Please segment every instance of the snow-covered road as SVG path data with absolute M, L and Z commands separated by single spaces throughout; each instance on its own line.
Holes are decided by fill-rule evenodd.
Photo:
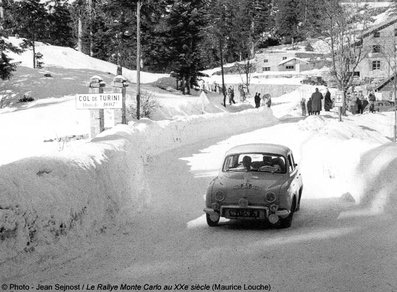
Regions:
M 26 270 L 13 278 L 2 281 L 7 283 L 50 284 L 57 283 L 95 285 L 96 289 L 98 284 L 110 285 L 159 284 L 164 292 L 165 285 L 188 284 L 190 292 L 193 284 L 241 285 L 242 289 L 235 288 L 228 291 L 242 291 L 250 285 L 270 285 L 272 291 L 397 291 L 397 224 L 391 220 L 395 214 L 354 217 L 340 217 L 341 213 L 358 207 L 350 200 L 341 198 L 348 186 L 348 178 L 343 171 L 336 166 L 340 162 L 357 162 L 358 158 L 349 151 L 349 155 L 339 155 L 328 150 L 328 155 L 317 155 L 323 152 L 321 145 L 322 135 L 332 136 L 332 119 L 321 117 L 312 117 L 299 122 L 299 118 L 286 119 L 277 125 L 239 135 L 207 140 L 166 152 L 150 158 L 145 168 L 151 195 L 150 205 L 137 215 L 134 223 L 119 230 L 109 231 L 86 247 L 69 251 L 61 258 L 41 264 L 36 261 L 34 272 Z M 203 195 L 209 182 L 216 172 L 225 150 L 237 143 L 268 141 L 287 144 L 294 152 L 306 178 L 301 210 L 295 215 L 291 229 L 279 230 L 254 222 L 223 221 L 220 227 L 210 228 L 206 225 L 202 210 L 204 205 Z M 361 143 L 356 156 L 371 147 Z M 351 140 L 341 144 L 345 148 L 355 142 Z M 317 137 L 313 137 L 316 126 L 320 130 Z

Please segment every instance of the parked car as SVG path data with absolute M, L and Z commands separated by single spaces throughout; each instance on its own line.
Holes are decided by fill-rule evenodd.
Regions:
M 319 85 L 327 86 L 327 82 L 320 76 L 309 76 L 302 80 L 301 81 L 302 84 Z
M 380 112 L 390 111 L 394 111 L 395 110 L 395 106 L 394 101 L 382 100 L 378 100 L 374 102 L 374 110 Z
M 221 217 L 232 219 L 263 219 L 281 228 L 291 227 L 294 212 L 299 211 L 303 187 L 302 176 L 298 166 L 295 162 L 292 152 L 288 147 L 274 144 L 248 144 L 235 147 L 226 152 L 223 164 L 217 177 L 212 180 L 207 190 L 205 212 L 208 226 L 217 226 Z

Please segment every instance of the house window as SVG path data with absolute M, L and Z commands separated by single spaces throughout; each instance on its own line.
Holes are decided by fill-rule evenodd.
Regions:
M 263 62 L 266 63 L 268 62 L 268 59 L 264 59 Z
M 291 69 L 289 70 L 294 69 L 294 66 L 292 65 L 288 65 L 287 64 L 286 69 Z
M 288 58 L 286 57 L 282 57 L 282 60 L 286 60 Z
M 372 70 L 380 70 L 380 61 L 372 61 Z
M 359 71 L 355 71 L 353 74 L 353 77 L 360 77 L 360 72 Z
M 380 33 L 381 32 L 377 31 L 375 33 L 374 31 L 373 37 L 376 38 L 380 37 Z
M 372 52 L 375 53 L 380 53 L 381 51 L 381 46 L 379 45 L 373 45 Z
M 270 67 L 263 67 L 263 71 L 270 71 Z

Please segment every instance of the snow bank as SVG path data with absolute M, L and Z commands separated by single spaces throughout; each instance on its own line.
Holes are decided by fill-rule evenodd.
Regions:
M 397 145 L 394 143 L 387 143 L 367 151 L 361 158 L 355 172 L 356 188 L 354 196 L 359 203 L 362 210 L 352 212 L 348 215 L 380 215 L 386 213 L 392 213 L 396 212 L 397 202 L 395 195 L 397 191 L 396 171 L 397 167 Z
M 297 123 L 298 129 L 309 134 L 301 146 L 301 152 L 296 156 L 300 157 L 302 173 L 304 174 L 305 181 L 305 197 L 314 197 L 312 198 L 340 196 L 349 194 L 353 196 L 356 202 L 360 200 L 354 187 L 361 184 L 356 178 L 356 167 L 359 165 L 362 155 L 371 149 L 378 147 L 380 143 L 386 143 L 388 140 L 378 132 L 374 131 L 364 131 L 352 121 L 346 118 L 343 123 L 338 121 L 336 114 L 330 113 L 330 116 L 310 116 L 303 120 Z
M 154 122 L 146 119 L 134 124 L 117 126 L 110 130 L 102 133 L 89 143 L 65 151 L 56 156 L 48 156 L 28 158 L 0 167 L 0 260 L 14 257 L 22 251 L 40 250 L 56 243 L 63 237 L 70 234 L 76 234 L 82 237 L 98 232 L 102 232 L 113 224 L 120 225 L 133 219 L 134 215 L 150 202 L 150 195 L 147 190 L 143 169 L 144 162 L 153 155 L 204 139 L 233 133 L 272 124 L 277 121 L 268 108 L 262 108 L 236 113 L 207 114 L 167 121 Z

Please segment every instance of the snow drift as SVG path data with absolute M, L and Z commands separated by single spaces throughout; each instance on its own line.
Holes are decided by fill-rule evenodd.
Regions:
M 169 121 L 154 122 L 146 119 L 134 124 L 117 126 L 110 130 L 103 132 L 89 143 L 62 152 L 58 155 L 28 158 L 0 167 L 0 259 L 4 260 L 14 257 L 22 251 L 30 251 L 51 245 L 71 233 L 84 237 L 96 232 L 102 232 L 114 224 L 119 225 L 132 220 L 134 215 L 150 202 L 150 195 L 147 190 L 143 169 L 144 162 L 153 155 L 204 139 L 265 126 L 277 122 L 270 109 L 262 108 L 232 114 L 226 113 L 198 115 Z
M 396 173 L 397 165 L 397 145 L 394 143 L 387 143 L 367 151 L 361 158 L 355 172 L 356 186 L 357 186 L 355 194 L 358 200 L 360 206 L 364 211 L 366 215 L 380 215 L 386 213 L 393 213 L 396 211 L 397 203 L 395 196 L 393 195 L 397 193 Z

